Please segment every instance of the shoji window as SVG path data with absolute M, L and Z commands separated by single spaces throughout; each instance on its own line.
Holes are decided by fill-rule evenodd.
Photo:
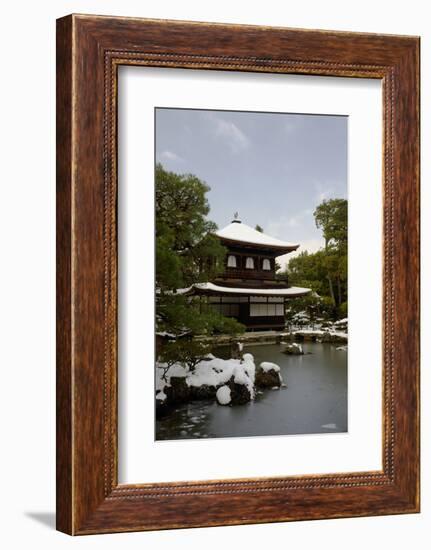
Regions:
M 271 270 L 270 260 L 266 258 L 263 261 L 262 265 L 262 269 L 265 270 Z
M 237 261 L 235 256 L 233 255 L 229 255 L 228 258 L 227 266 L 232 268 L 236 268 L 237 266 Z
M 246 262 L 246 269 L 254 269 L 254 259 L 251 257 L 247 257 Z

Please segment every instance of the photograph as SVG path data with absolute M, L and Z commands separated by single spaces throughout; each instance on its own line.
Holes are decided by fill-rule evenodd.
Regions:
M 54 2 L 7 2 L 2 5 L 3 81 L 0 91 L 2 143 L 0 312 L 2 364 L 1 545 L 6 550 L 124 550 L 261 550 L 270 546 L 317 550 L 362 550 L 382 544 L 390 550 L 425 550 L 430 547 L 431 481 L 427 466 L 431 461 L 431 349 L 425 338 L 431 331 L 431 174 L 426 154 L 431 148 L 431 29 L 428 3 L 422 1 L 302 2 L 216 2 L 160 0 L 58 0 Z
M 343 433 L 348 431 L 348 116 L 316 113 L 263 112 L 155 107 L 155 438 L 156 442 L 169 440 Z

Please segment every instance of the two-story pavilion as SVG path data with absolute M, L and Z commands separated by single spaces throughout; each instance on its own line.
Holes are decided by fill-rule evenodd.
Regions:
M 296 250 L 300 245 L 282 241 L 250 227 L 236 218 L 228 225 L 215 233 L 227 250 L 225 271 L 211 282 L 199 283 L 187 289 L 182 290 L 183 293 L 202 296 L 213 307 L 226 316 L 233 317 L 245 325 L 248 330 L 283 330 L 285 325 L 285 304 L 287 300 L 308 294 L 310 289 L 295 287 L 290 287 L 287 280 L 277 280 L 275 258 Z

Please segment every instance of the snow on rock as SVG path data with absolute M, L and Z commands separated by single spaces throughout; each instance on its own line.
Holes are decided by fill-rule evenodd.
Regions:
M 270 362 L 264 362 L 260 363 L 260 366 L 264 372 L 269 372 L 267 371 L 273 370 L 276 372 L 280 372 L 280 368 L 277 364 Z
M 210 386 L 218 386 L 226 383 L 232 377 L 234 368 L 236 364 L 240 360 L 225 360 L 215 357 L 203 362 L 198 363 L 193 372 L 189 373 L 187 377 L 187 385 L 197 387 L 205 385 Z
M 165 401 L 167 397 L 163 390 L 156 393 L 156 399 L 161 401 Z
M 166 372 L 166 365 L 162 363 L 157 363 L 156 374 L 156 391 L 164 391 L 166 387 L 171 387 L 171 378 L 185 378 L 188 386 L 194 388 L 199 388 L 206 386 L 217 388 L 226 384 L 232 379 L 235 384 L 246 386 L 249 391 L 252 399 L 254 396 L 255 366 L 253 354 L 245 353 L 242 361 L 238 359 L 231 359 L 225 360 L 210 354 L 202 361 L 198 363 L 193 372 L 191 372 L 179 364 L 174 364 Z
M 279 388 L 282 384 L 283 380 L 280 373 L 280 368 L 277 364 L 269 362 L 262 362 L 256 371 L 255 376 L 255 383 L 257 387 L 264 388 L 269 388 L 273 389 L 275 387 Z
M 234 382 L 237 384 L 245 385 L 249 385 L 250 379 L 246 371 L 241 365 L 238 366 L 235 366 L 233 370 L 233 374 Z
M 170 367 L 169 372 L 169 377 L 179 377 L 177 378 L 187 377 L 188 372 L 186 368 L 181 365 L 177 364 L 175 364 Z
M 231 391 L 229 387 L 230 386 L 224 385 L 219 388 L 216 393 L 216 398 L 219 404 L 222 405 L 227 405 L 231 403 Z
M 197 399 L 216 399 L 220 405 L 238 405 L 246 403 L 255 398 L 257 388 L 280 388 L 283 383 L 279 365 L 269 362 L 262 362 L 257 369 L 253 355 L 245 352 L 242 359 L 222 359 L 210 354 L 203 360 L 198 363 L 193 371 L 177 363 L 169 367 L 163 363 L 156 363 L 156 405 L 161 413 L 171 405 Z
M 340 346 L 335 349 L 338 351 L 347 351 L 348 349 L 348 347 L 346 346 Z
M 295 343 L 291 343 L 286 346 L 284 353 L 288 354 L 289 355 L 302 355 L 304 354 L 303 349 L 301 344 Z
M 156 380 L 155 382 L 156 392 L 159 391 L 164 392 L 165 388 L 171 386 L 170 379 L 173 377 L 182 378 L 187 376 L 188 370 L 180 364 L 174 364 L 168 368 L 167 364 L 156 362 Z
M 160 332 L 156 332 L 156 336 L 158 336 L 171 339 L 176 339 L 176 335 L 175 334 L 164 331 L 158 331 Z
M 254 385 L 255 375 L 255 371 L 254 362 L 251 369 L 251 365 L 246 363 L 244 366 L 244 364 L 235 366 L 233 375 L 233 379 L 234 383 L 240 385 L 245 386 L 248 390 L 250 394 L 250 399 L 253 399 L 255 395 Z

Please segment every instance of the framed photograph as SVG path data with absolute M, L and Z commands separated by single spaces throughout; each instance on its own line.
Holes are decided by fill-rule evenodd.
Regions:
M 75 15 L 57 20 L 57 528 L 70 535 L 419 512 L 419 37 Z

